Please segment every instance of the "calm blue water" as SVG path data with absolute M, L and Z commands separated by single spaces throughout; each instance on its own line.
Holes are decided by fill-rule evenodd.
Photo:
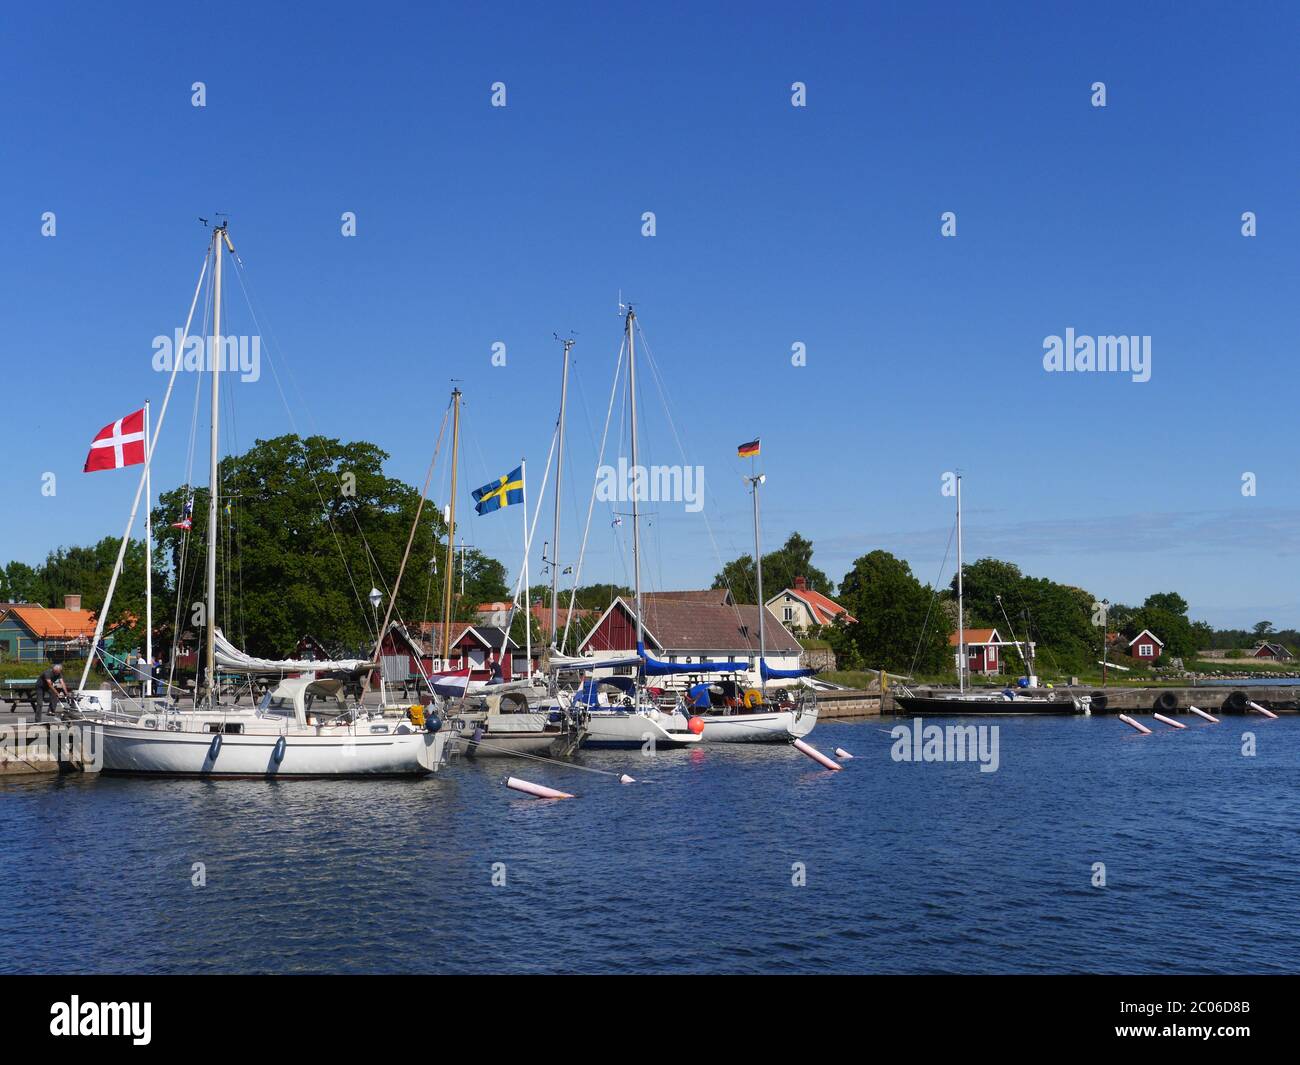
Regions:
M 1300 925 L 1291 913 L 1300 878 L 1300 835 L 1296 831 L 1300 718 L 1237 718 L 1141 737 L 1112 717 L 1001 720 L 999 771 L 985 774 L 974 764 L 897 764 L 889 758 L 891 720 L 820 725 L 811 739 L 825 752 L 840 744 L 859 756 L 832 775 L 786 746 L 667 752 L 650 761 L 635 752 L 583 756 L 585 765 L 631 771 L 637 785 L 530 762 L 463 764 L 420 782 L 213 782 L 81 777 L 0 784 L 0 879 L 6 893 L 0 972 L 450 971 L 751 972 L 1294 971 L 1300 967 Z M 508 771 L 579 793 L 576 802 L 546 802 L 519 797 L 500 784 Z M 1093 862 L 1105 862 L 1108 887 L 1090 887 Z M 190 886 L 193 862 L 206 863 L 207 886 Z M 806 864 L 807 886 L 791 886 L 793 862 Z M 1245 731 L 1257 736 L 1257 757 L 1240 754 Z M 496 861 L 506 863 L 506 887 L 489 882 Z
M 1215 679 L 1199 680 L 1195 683 L 1199 686 L 1221 686 L 1238 687 L 1293 686 L 1300 685 L 1300 678 L 1294 677 L 1278 677 L 1276 678 L 1243 680 L 1223 679 Z

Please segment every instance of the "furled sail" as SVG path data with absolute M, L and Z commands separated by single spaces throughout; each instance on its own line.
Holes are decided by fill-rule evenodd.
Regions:
M 764 658 L 760 662 L 760 670 L 763 680 L 784 679 L 791 679 L 812 676 L 818 671 L 812 668 L 779 669 L 768 666 Z
M 217 629 L 214 634 L 214 648 L 216 660 L 219 668 L 226 671 L 251 674 L 264 673 L 279 674 L 295 672 L 308 672 L 339 671 L 359 673 L 374 668 L 373 662 L 355 659 L 326 661 L 308 660 L 271 660 L 252 657 L 236 647 L 226 638 L 221 630 Z
M 651 657 L 643 652 L 641 657 L 645 676 L 652 676 L 700 673 L 733 673 L 747 671 L 749 666 L 747 661 L 680 663 L 665 662 Z
M 597 669 L 636 666 L 641 664 L 641 657 L 635 653 L 621 654 L 610 654 L 604 657 L 569 656 L 550 651 L 549 658 L 549 669 L 560 671 L 581 671 Z

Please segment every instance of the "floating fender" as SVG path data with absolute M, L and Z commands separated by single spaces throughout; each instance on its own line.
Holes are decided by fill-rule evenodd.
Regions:
M 1232 712 L 1246 712 L 1248 700 L 1245 693 L 1238 690 L 1232 692 L 1227 696 L 1222 704 L 1222 710 Z
M 840 765 L 811 745 L 800 739 L 794 739 L 793 744 L 794 748 L 820 764 L 829 770 L 836 771 L 843 769 Z
M 435 733 L 440 730 L 442 723 L 441 717 L 436 713 L 431 710 L 425 713 L 424 725 L 426 732 Z
M 1186 725 L 1157 712 L 1153 714 L 1154 718 L 1177 729 L 1186 729 Z
M 1274 713 L 1270 710 L 1253 701 L 1249 701 L 1248 704 L 1249 708 L 1258 712 L 1271 719 L 1276 719 L 1278 715 Z
M 1108 697 L 1104 691 L 1094 691 L 1090 697 L 1091 701 L 1090 706 L 1094 712 L 1103 712 L 1107 708 L 1108 702 Z
M 1212 723 L 1218 723 L 1219 719 L 1200 709 L 1194 706 L 1189 706 L 1189 711 Z
M 635 783 L 635 779 L 625 773 L 620 776 L 620 783 L 624 784 L 628 784 Z
M 836 747 L 834 752 L 837 757 L 843 760 L 852 760 L 854 756 L 841 747 Z
M 1177 698 L 1172 691 L 1163 691 L 1155 699 L 1153 703 L 1153 710 L 1158 711 L 1175 711 L 1178 707 L 1178 703 Z
M 278 739 L 273 750 L 273 761 L 277 766 L 282 763 L 287 745 L 285 736 L 278 737 Z
M 1129 716 L 1125 714 L 1119 714 L 1119 720 L 1129 725 L 1141 734 L 1147 735 L 1151 734 L 1151 730 L 1144 725 Z
M 572 799 L 573 795 L 517 778 L 509 777 L 506 781 L 506 786 L 511 789 L 540 798 L 555 799 Z
M 222 743 L 222 735 L 219 733 L 214 735 L 210 745 L 207 757 L 208 761 L 215 761 L 221 749 Z

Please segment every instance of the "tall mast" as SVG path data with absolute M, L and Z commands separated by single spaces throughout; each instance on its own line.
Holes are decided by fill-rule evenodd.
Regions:
M 210 706 L 217 706 L 217 674 L 215 658 L 216 592 L 216 574 L 218 531 L 219 388 L 222 357 L 221 334 L 221 315 L 223 243 L 234 253 L 226 231 L 226 222 L 214 227 L 213 241 L 215 261 L 214 284 L 214 311 L 212 341 L 210 356 L 212 364 L 212 406 L 210 440 L 209 514 L 208 518 L 206 632 L 207 695 Z
M 453 408 L 453 437 L 451 467 L 451 491 L 449 507 L 449 528 L 448 532 L 444 584 L 444 599 L 442 633 L 442 648 L 443 668 L 447 669 L 451 648 L 451 609 L 454 580 L 455 511 L 456 505 L 460 399 L 462 394 L 458 388 L 453 388 L 452 394 Z
M 152 587 L 152 540 L 151 509 L 152 503 L 150 474 L 151 470 L 152 448 L 150 429 L 150 401 L 146 399 L 144 407 L 144 439 L 146 451 L 145 481 L 146 603 L 145 656 L 148 663 L 146 667 L 147 673 L 142 679 L 144 684 L 142 700 L 153 697 Z
M 964 632 L 963 556 L 962 535 L 961 488 L 961 477 L 959 473 L 956 480 L 957 522 L 957 580 L 958 602 L 959 643 L 958 668 L 959 692 L 964 693 L 965 674 L 967 665 L 965 637 Z
M 765 475 L 757 474 L 747 478 L 752 487 L 758 608 L 759 620 L 759 639 L 760 647 L 759 666 L 760 690 L 765 699 L 766 684 L 764 670 L 765 648 L 765 607 L 763 589 L 760 524 L 759 488 L 765 481 Z
M 558 422 L 557 456 L 551 563 L 552 577 L 551 586 L 550 645 L 552 649 L 557 649 L 559 558 L 562 472 L 564 453 L 565 418 L 567 398 L 567 384 L 570 360 L 570 351 L 575 341 L 571 338 L 565 338 L 563 342 L 562 384 Z
M 634 338 L 635 311 L 629 304 L 625 322 L 629 364 L 629 380 L 632 483 L 631 488 L 634 582 L 636 618 L 636 643 L 638 654 L 644 653 L 643 601 L 642 597 L 638 494 L 640 486 L 637 415 L 636 370 Z

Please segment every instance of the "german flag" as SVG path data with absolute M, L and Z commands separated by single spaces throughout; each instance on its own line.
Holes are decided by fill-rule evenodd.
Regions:
M 756 457 L 760 454 L 760 440 L 756 439 L 752 441 L 738 446 L 738 456 L 743 458 L 747 457 L 751 458 Z

